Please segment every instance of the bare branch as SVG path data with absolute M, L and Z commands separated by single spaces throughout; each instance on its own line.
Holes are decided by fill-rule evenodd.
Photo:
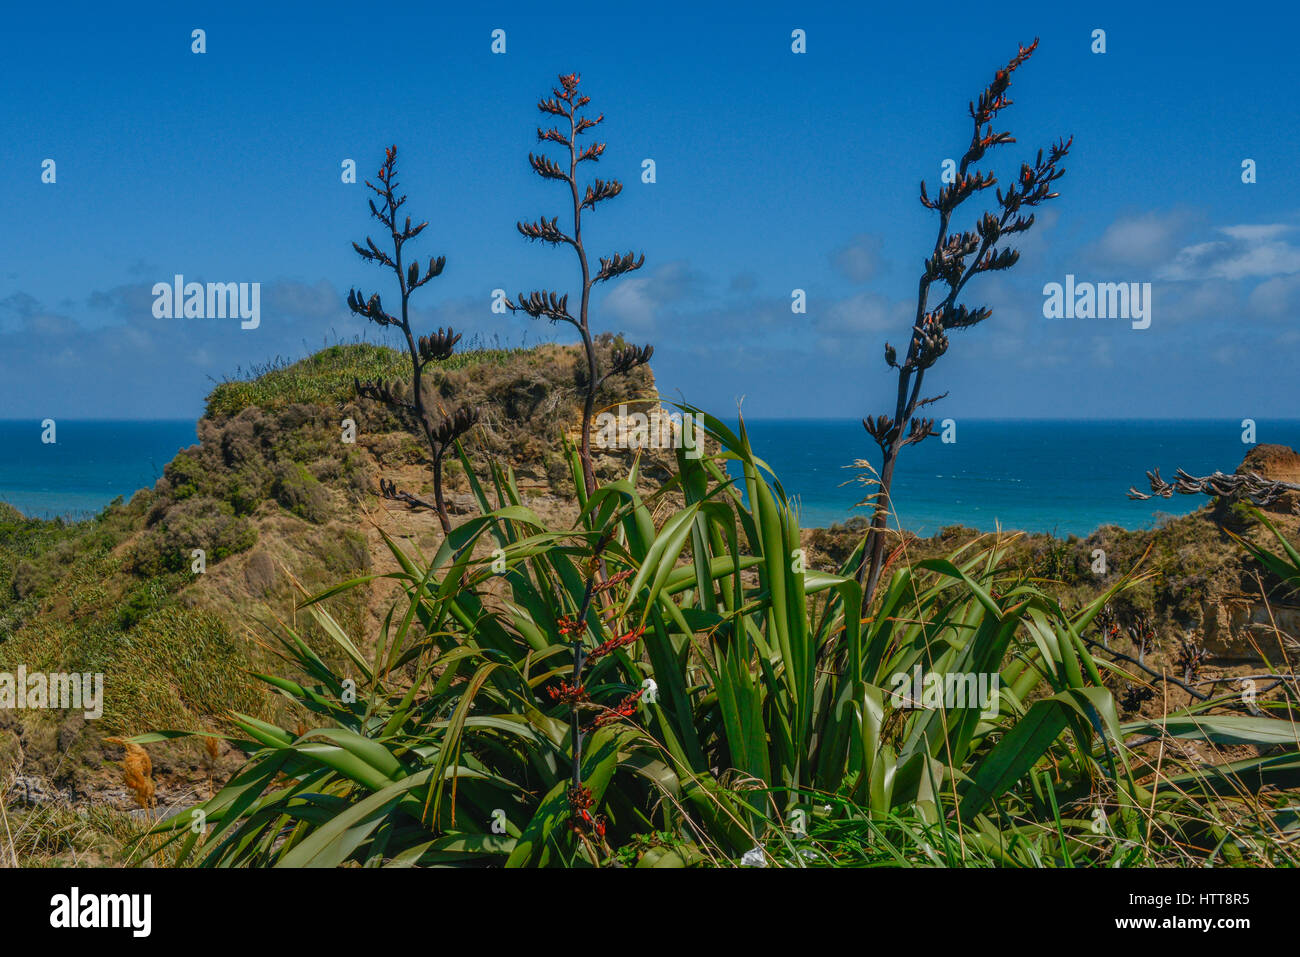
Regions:
M 1207 476 L 1194 476 L 1179 468 L 1173 483 L 1162 480 L 1158 468 L 1147 472 L 1151 494 L 1141 493 L 1133 486 L 1127 494 L 1130 499 L 1147 500 L 1155 496 L 1171 498 L 1173 494 L 1202 494 L 1233 499 L 1247 498 L 1254 504 L 1260 506 L 1270 505 L 1287 492 L 1300 492 L 1300 484 L 1267 479 L 1253 472 L 1227 474 L 1217 471 Z

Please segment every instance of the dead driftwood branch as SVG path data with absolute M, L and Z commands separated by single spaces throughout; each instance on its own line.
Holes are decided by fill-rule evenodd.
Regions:
M 1170 498 L 1176 492 L 1180 494 L 1201 494 L 1238 499 L 1245 497 L 1258 506 L 1270 505 L 1287 492 L 1300 492 L 1300 484 L 1267 479 L 1254 472 L 1227 474 L 1217 471 L 1207 476 L 1194 476 L 1179 468 L 1174 482 L 1170 483 L 1162 479 L 1158 469 L 1146 472 L 1151 490 L 1150 494 L 1139 492 L 1134 486 L 1129 489 L 1128 498 L 1138 500 L 1147 500 L 1155 496 Z

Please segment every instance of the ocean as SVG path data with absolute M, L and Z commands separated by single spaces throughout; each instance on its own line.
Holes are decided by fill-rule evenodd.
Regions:
M 1086 535 L 1104 523 L 1133 529 L 1151 526 L 1161 515 L 1184 514 L 1205 503 L 1204 496 L 1186 496 L 1135 503 L 1125 496 L 1130 484 L 1146 490 L 1145 470 L 1156 466 L 1169 479 L 1180 466 L 1196 474 L 1235 470 L 1246 452 L 1240 421 L 988 421 L 960 419 L 953 444 L 932 438 L 902 451 L 893 496 L 903 525 L 919 534 L 931 534 L 949 525 Z M 0 421 L 0 498 L 31 516 L 82 518 L 95 514 L 115 498 L 152 485 L 177 451 L 197 441 L 192 421 L 58 421 L 55 445 L 42 444 L 39 420 Z M 782 420 L 746 420 L 755 453 L 773 467 L 788 494 L 797 501 L 804 526 L 826 526 L 867 511 L 852 507 L 866 494 L 850 465 L 856 457 L 875 461 L 875 447 L 858 420 Z M 1300 448 L 1300 420 L 1257 420 L 1257 440 Z
M 1135 529 L 1151 527 L 1162 515 L 1184 515 L 1209 501 L 1204 495 L 1133 501 L 1126 497 L 1130 485 L 1149 492 L 1145 471 L 1156 467 L 1170 480 L 1179 466 L 1196 475 L 1234 471 L 1250 447 L 1243 443 L 1241 420 L 1001 421 L 959 419 L 953 443 L 944 444 L 937 435 L 900 452 L 892 496 L 902 526 L 924 536 L 958 524 L 989 532 L 997 528 L 1085 536 L 1105 523 Z M 788 495 L 797 500 L 804 527 L 824 527 L 854 515 L 870 515 L 866 508 L 853 508 L 869 491 L 853 479 L 864 473 L 849 467 L 859 457 L 879 468 L 879 451 L 858 420 L 745 420 L 755 454 L 773 467 Z M 1300 420 L 1256 420 L 1256 440 L 1300 448 Z
M 139 489 L 152 486 L 178 451 L 198 442 L 194 420 L 129 421 L 57 419 L 54 444 L 43 444 L 41 420 L 0 420 L 0 499 L 30 516 L 46 518 L 60 517 L 78 519 L 96 515 L 118 495 L 128 499 Z

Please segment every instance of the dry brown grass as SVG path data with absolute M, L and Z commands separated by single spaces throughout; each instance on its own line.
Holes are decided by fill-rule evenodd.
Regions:
M 106 742 L 121 744 L 125 750 L 123 761 L 124 783 L 133 794 L 140 808 L 151 809 L 156 805 L 155 785 L 152 779 L 152 763 L 148 754 L 141 746 L 120 738 L 105 738 Z

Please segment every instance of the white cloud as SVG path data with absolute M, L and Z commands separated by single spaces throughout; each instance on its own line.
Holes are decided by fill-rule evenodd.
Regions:
M 1300 276 L 1288 276 L 1271 278 L 1261 283 L 1251 291 L 1248 302 L 1252 313 L 1264 318 L 1276 318 L 1295 317 L 1300 315 Z
M 1248 242 L 1257 242 L 1277 239 L 1294 228 L 1285 224 L 1267 224 L 1265 225 L 1243 225 L 1223 227 L 1221 231 L 1232 238 Z
M 1184 246 L 1158 274 L 1161 278 L 1179 281 L 1212 279 L 1217 278 L 1231 280 L 1272 277 L 1300 273 L 1300 248 L 1283 237 L 1294 228 L 1281 224 L 1223 226 L 1218 231 L 1229 238 Z
M 653 328 L 656 305 L 649 292 L 649 278 L 632 278 L 626 279 L 607 294 L 602 303 L 602 311 L 611 316 L 621 325 L 623 331 L 632 332 L 646 331 Z
M 675 261 L 664 264 L 648 275 L 634 273 L 629 276 L 612 280 L 613 288 L 606 293 L 601 304 L 602 311 L 616 320 L 621 326 L 620 331 L 635 333 L 649 332 L 655 328 L 657 316 L 662 307 L 681 302 L 698 293 L 703 285 L 700 275 L 684 261 Z
M 1179 247 L 1180 238 L 1192 225 L 1194 217 L 1187 210 L 1173 210 L 1120 218 L 1114 221 L 1087 251 L 1089 258 L 1106 265 L 1121 266 L 1153 266 L 1168 260 Z
M 832 265 L 842 275 L 853 282 L 860 283 L 869 281 L 881 272 L 883 265 L 879 254 L 884 244 L 879 237 L 869 234 L 858 234 L 847 244 L 834 251 L 830 257 Z

